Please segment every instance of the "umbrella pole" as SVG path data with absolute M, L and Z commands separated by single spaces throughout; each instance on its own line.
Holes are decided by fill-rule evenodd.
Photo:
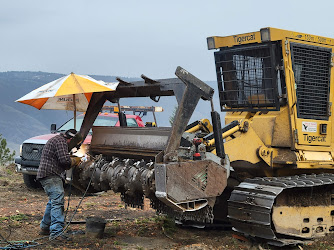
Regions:
M 76 129 L 76 107 L 75 94 L 73 94 L 73 98 L 74 112 L 74 129 Z

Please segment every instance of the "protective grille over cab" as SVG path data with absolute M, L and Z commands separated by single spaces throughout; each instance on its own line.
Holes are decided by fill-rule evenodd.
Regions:
M 321 47 L 299 44 L 295 43 L 291 43 L 292 61 L 293 69 L 295 80 L 295 85 L 297 97 L 297 109 L 299 118 L 303 118 L 323 120 L 328 120 L 329 111 L 328 110 L 330 75 L 331 49 Z
M 225 105 L 235 110 L 242 111 L 262 111 L 279 110 L 279 105 L 278 82 L 280 82 L 280 75 L 277 70 L 280 63 L 277 59 L 277 43 L 268 43 L 260 45 L 242 45 L 236 48 L 223 48 L 215 54 L 216 69 L 222 112 Z

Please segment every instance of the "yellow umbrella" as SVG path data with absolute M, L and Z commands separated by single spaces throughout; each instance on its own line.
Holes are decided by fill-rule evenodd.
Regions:
M 76 111 L 84 112 L 87 108 L 93 92 L 115 91 L 118 85 L 118 82 L 108 83 L 96 80 L 86 75 L 77 75 L 72 73 L 68 75 L 46 84 L 34 90 L 17 100 L 16 102 L 24 103 L 39 109 L 71 110 L 74 110 L 74 128 L 76 128 Z

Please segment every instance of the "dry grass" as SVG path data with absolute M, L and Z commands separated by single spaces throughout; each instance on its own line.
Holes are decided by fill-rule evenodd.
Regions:
M 260 244 L 244 237 L 235 236 L 231 231 L 200 229 L 176 226 L 171 219 L 163 216 L 157 216 L 153 210 L 146 205 L 144 210 L 130 208 L 126 209 L 120 199 L 119 195 L 112 192 L 105 192 L 97 196 L 86 196 L 73 221 L 85 221 L 86 217 L 97 216 L 114 221 L 108 222 L 102 239 L 89 238 L 84 235 L 85 229 L 85 224 L 70 225 L 69 230 L 72 235 L 72 241 L 55 245 L 44 239 L 37 241 L 44 244 L 37 249 L 53 249 L 57 248 L 68 249 L 255 249 L 279 249 L 264 244 Z M 43 214 L 47 198 L 42 190 L 28 190 L 23 183 L 22 176 L 14 172 L 14 165 L 4 167 L 0 167 L 0 235 L 11 241 L 22 240 L 26 241 L 38 238 L 39 224 Z M 318 240 L 311 245 L 302 246 L 303 249 L 334 249 L 334 239 L 332 235 Z M 69 219 L 79 202 L 81 195 L 72 195 L 69 210 Z M 5 245 L 4 241 L 0 241 L 0 248 Z M 301 249 L 296 246 L 288 249 Z

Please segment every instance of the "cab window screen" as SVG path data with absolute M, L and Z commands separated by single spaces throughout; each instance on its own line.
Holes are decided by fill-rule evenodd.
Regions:
M 320 47 L 295 43 L 291 43 L 292 63 L 295 81 L 295 86 L 297 98 L 297 116 L 300 118 L 324 120 L 328 120 L 329 112 L 328 108 L 329 106 L 330 67 L 331 59 L 331 49 Z
M 225 105 L 235 110 L 244 111 L 262 111 L 279 110 L 279 97 L 277 85 L 279 79 L 279 75 L 276 69 L 279 63 L 276 60 L 276 49 L 277 45 L 273 43 L 259 45 L 242 45 L 237 48 L 222 48 L 219 52 L 215 52 L 216 69 L 222 112 Z

